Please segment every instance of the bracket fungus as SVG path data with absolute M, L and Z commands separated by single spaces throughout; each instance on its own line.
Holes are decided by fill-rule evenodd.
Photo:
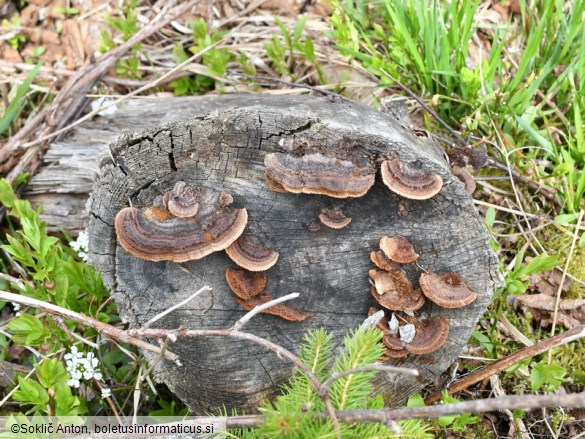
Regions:
M 176 217 L 164 208 L 164 200 L 157 198 L 153 206 L 145 209 L 130 207 L 122 209 L 115 217 L 115 229 L 118 242 L 127 252 L 138 258 L 151 261 L 166 261 L 183 262 L 199 259 L 217 251 L 224 250 L 240 237 L 247 223 L 248 218 L 246 209 L 226 207 L 226 202 L 232 200 L 230 196 L 205 187 L 196 187 L 199 192 L 197 199 L 199 204 L 197 216 L 184 218 Z
M 294 193 L 319 194 L 337 198 L 360 197 L 366 194 L 375 182 L 375 169 L 368 165 L 362 166 L 349 161 L 327 156 L 317 153 L 298 156 L 282 153 L 270 153 L 265 156 L 265 180 L 270 187 L 280 192 L 280 187 L 286 191 Z
M 439 175 L 429 172 L 419 170 L 414 165 L 402 163 L 398 158 L 383 161 L 381 168 L 381 172 L 383 183 L 392 191 L 406 198 L 418 200 L 423 200 L 431 198 L 439 192 L 443 185 L 443 180 Z
M 419 254 L 415 253 L 413 245 L 405 238 L 396 234 L 396 236 L 383 236 L 380 240 L 380 247 L 384 254 L 392 261 L 399 263 L 410 263 L 415 261 L 419 258 Z
M 182 181 L 178 181 L 171 192 L 165 195 L 163 199 L 167 198 L 167 206 L 170 213 L 176 217 L 183 218 L 188 218 L 193 217 L 197 214 L 199 207 L 199 203 L 197 202 L 199 194 L 196 187 L 190 186 Z
M 290 321 L 302 321 L 313 314 L 312 313 L 294 308 L 286 304 L 281 303 L 273 306 L 262 311 L 264 313 L 275 315 Z M 241 306 L 247 310 L 251 310 L 274 299 L 271 295 L 263 291 L 261 294 L 254 296 L 247 300 L 245 300 L 237 296 L 236 299 Z
M 390 310 L 399 311 L 409 310 L 412 311 L 419 309 L 424 305 L 424 297 L 419 290 L 414 290 L 406 275 L 403 271 L 396 269 L 388 271 L 372 269 L 368 272 L 374 284 L 371 289 L 371 292 L 376 301 L 383 307 Z
M 247 300 L 261 293 L 265 289 L 267 280 L 266 276 L 263 273 L 247 271 L 249 270 L 228 268 L 226 272 L 226 279 L 229 286 L 236 296 L 243 300 Z
M 351 218 L 345 216 L 339 208 L 335 209 L 331 209 L 323 208 L 319 215 L 319 219 L 321 223 L 330 228 L 337 229 L 341 229 L 347 226 L 351 222 Z
M 288 192 L 282 185 L 275 180 L 266 172 L 264 174 L 264 179 L 268 187 L 272 190 L 276 192 L 279 192 L 284 193 Z
M 251 271 L 263 271 L 267 270 L 276 264 L 280 253 L 255 243 L 253 238 L 248 235 L 242 235 L 231 245 L 225 249 L 226 252 L 231 259 L 242 268 Z
M 457 273 L 450 272 L 440 275 L 430 271 L 421 275 L 419 281 L 420 286 L 424 295 L 436 304 L 445 308 L 458 308 L 463 307 L 475 301 L 478 294 L 470 290 L 463 280 Z
M 399 267 L 399 265 L 390 260 L 382 251 L 372 251 L 370 255 L 371 261 L 379 268 L 386 271 L 390 271 Z
M 405 349 L 410 353 L 418 355 L 424 355 L 434 352 L 445 344 L 448 338 L 449 332 L 449 325 L 447 320 L 441 317 L 437 317 L 430 319 L 419 319 L 406 316 L 407 321 L 414 326 L 415 332 L 414 336 L 410 342 L 405 344 Z

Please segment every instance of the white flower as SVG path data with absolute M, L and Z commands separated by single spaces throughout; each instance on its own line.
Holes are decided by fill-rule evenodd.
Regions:
M 99 369 L 99 361 L 93 352 L 89 352 L 86 354 L 77 351 L 77 347 L 73 346 L 70 353 L 66 354 L 64 358 L 66 361 L 66 368 L 71 377 L 68 383 L 69 386 L 79 388 L 81 378 L 82 379 L 87 381 L 93 379 L 100 381 L 103 381 L 103 377 L 101 372 Z
M 74 364 L 78 363 L 78 360 L 85 358 L 83 352 L 78 352 L 78 350 L 76 346 L 72 346 L 71 349 L 70 353 L 64 355 L 64 360 L 69 360 Z
M 101 397 L 104 399 L 110 397 L 111 397 L 111 389 L 109 388 L 103 388 L 101 392 Z
M 86 356 L 86 359 L 88 366 L 86 367 L 96 369 L 98 366 L 99 362 L 97 358 L 95 356 L 93 352 L 89 352 Z
M 11 302 L 16 317 L 20 316 L 22 314 L 19 311 L 21 307 L 21 305 L 17 303 L 13 302 Z
M 79 233 L 76 241 L 71 241 L 69 244 L 71 248 L 78 252 L 78 255 L 82 260 L 87 261 L 88 257 L 87 250 L 88 252 L 88 237 L 87 232 L 83 231 Z
M 80 381 L 72 378 L 73 379 L 71 379 L 67 381 L 67 385 L 74 388 L 79 388 L 80 384 Z

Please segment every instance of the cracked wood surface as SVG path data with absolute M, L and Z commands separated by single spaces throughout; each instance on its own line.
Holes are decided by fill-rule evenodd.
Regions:
M 409 239 L 421 256 L 417 263 L 404 266 L 415 287 L 422 268 L 439 272 L 456 271 L 479 296 L 478 301 L 462 309 L 442 309 L 428 301 L 422 311 L 449 319 L 450 333 L 447 345 L 431 355 L 409 357 L 392 363 L 420 369 L 419 379 L 385 374 L 377 377 L 376 388 L 390 405 L 398 404 L 429 382 L 442 382 L 441 375 L 454 363 L 488 304 L 494 288 L 499 282 L 497 259 L 489 247 L 487 234 L 464 187 L 450 172 L 441 150 L 426 138 L 417 136 L 387 115 L 360 105 L 307 96 L 278 96 L 230 95 L 226 96 L 180 99 L 147 100 L 121 108 L 118 114 L 77 130 L 67 142 L 96 144 L 125 128 L 156 126 L 153 115 L 172 108 L 163 125 L 137 134 L 126 133 L 111 145 L 111 153 L 101 159 L 89 204 L 90 261 L 100 270 L 124 318 L 132 325 L 139 325 L 188 296 L 205 284 L 214 288 L 213 296 L 201 296 L 157 322 L 160 327 L 216 328 L 227 327 L 244 314 L 226 285 L 225 270 L 236 265 L 221 251 L 203 259 L 180 264 L 169 262 L 148 262 L 133 257 L 117 246 L 112 223 L 117 212 L 131 202 L 136 207 L 146 207 L 154 197 L 171 188 L 177 180 L 209 186 L 231 193 L 237 207 L 245 207 L 250 215 L 246 233 L 258 235 L 281 253 L 278 263 L 267 272 L 267 292 L 276 297 L 298 291 L 302 296 L 289 304 L 315 313 L 303 322 L 288 322 L 272 315 L 257 315 L 245 328 L 298 353 L 298 346 L 307 330 L 323 327 L 334 334 L 334 340 L 340 343 L 348 330 L 356 328 L 366 318 L 369 307 L 373 305 L 367 271 L 374 267 L 368 256 L 383 235 L 401 234 Z M 171 349 L 181 357 L 182 367 L 163 361 L 155 369 L 157 379 L 165 383 L 197 414 L 223 406 L 249 408 L 274 395 L 290 376 L 292 365 L 282 361 L 273 353 L 245 341 L 226 338 L 178 340 Z M 407 162 L 421 160 L 425 169 L 439 173 L 445 182 L 443 190 L 430 200 L 412 201 L 397 196 L 383 186 L 378 175 L 374 187 L 361 199 L 335 199 L 322 196 L 278 193 L 268 189 L 263 179 L 265 154 L 299 146 L 308 150 L 346 154 L 357 160 L 376 158 L 392 152 Z M 308 230 L 322 208 L 340 207 L 353 221 L 341 231 L 322 227 L 318 232 Z M 84 140 L 84 128 L 94 134 Z

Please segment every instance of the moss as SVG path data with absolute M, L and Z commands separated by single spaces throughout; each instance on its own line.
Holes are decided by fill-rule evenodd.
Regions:
M 585 344 L 582 339 L 559 347 L 552 351 L 552 363 L 560 365 L 568 372 L 583 369 L 585 362 Z
M 568 257 L 573 238 L 571 235 L 564 233 L 557 229 L 552 227 L 547 227 L 539 234 L 539 238 L 549 254 L 558 256 L 559 260 L 559 266 L 564 267 Z M 585 248 L 580 247 L 576 244 L 569 266 L 568 273 L 585 283 Z M 570 288 L 564 298 L 573 299 L 585 298 L 585 285 L 572 280 Z

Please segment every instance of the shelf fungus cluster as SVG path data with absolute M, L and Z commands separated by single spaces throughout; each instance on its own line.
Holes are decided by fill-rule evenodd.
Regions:
M 296 193 L 325 195 L 336 198 L 360 197 L 366 194 L 375 182 L 375 170 L 372 166 L 356 164 L 348 160 L 343 160 L 318 153 L 296 156 L 289 153 L 270 153 L 265 156 L 265 180 L 268 186 L 275 191 Z
M 131 207 L 122 209 L 115 217 L 115 229 L 118 242 L 127 252 L 138 258 L 153 261 L 165 261 L 184 262 L 202 258 L 214 252 L 223 250 L 234 244 L 242 234 L 247 224 L 248 216 L 245 208 L 238 209 L 230 206 L 234 200 L 229 194 L 200 186 L 191 186 L 179 180 L 172 190 L 154 200 L 152 206 L 142 209 Z
M 180 180 L 174 185 L 173 189 L 156 198 L 150 207 L 139 209 L 131 207 L 122 209 L 115 218 L 115 227 L 118 243 L 129 253 L 138 258 L 151 261 L 166 261 L 183 262 L 200 259 L 216 251 L 225 250 L 227 254 L 241 269 L 228 269 L 226 276 L 229 285 L 241 306 L 248 310 L 274 299 L 265 291 L 266 276 L 262 273 L 276 264 L 279 256 L 278 252 L 261 245 L 255 237 L 243 234 L 248 218 L 246 209 L 230 207 L 234 200 L 230 194 L 216 191 L 207 187 L 189 185 Z M 303 320 L 311 314 L 297 310 L 287 305 L 281 304 L 268 309 L 263 312 L 277 315 L 289 320 Z
M 152 206 L 144 209 L 139 209 L 131 207 L 122 209 L 115 218 L 115 228 L 118 242 L 128 252 L 136 257 L 151 261 L 166 261 L 183 262 L 200 259 L 216 251 L 225 250 L 229 257 L 240 266 L 250 271 L 266 271 L 278 261 L 278 253 L 257 243 L 254 238 L 243 234 L 248 220 L 246 208 L 239 209 L 230 206 L 233 202 L 233 197 L 229 194 L 201 186 L 191 186 L 179 180 L 172 190 L 154 199 Z
M 404 271 L 400 269 L 400 264 L 415 262 L 419 257 L 408 240 L 401 236 L 383 236 L 380 240 L 381 251 L 371 251 L 371 261 L 379 268 L 368 271 L 372 283 L 371 292 L 374 298 L 383 309 L 390 311 L 390 318 L 385 314 L 377 328 L 383 332 L 383 342 L 386 347 L 386 358 L 402 358 L 409 354 L 422 355 L 431 353 L 443 346 L 447 340 L 449 332 L 449 325 L 447 320 L 441 317 L 430 318 L 423 313 L 419 318 L 414 313 L 425 304 L 425 298 L 444 308 L 459 308 L 474 302 L 478 295 L 469 289 L 458 274 L 450 272 L 439 275 L 430 271 L 421 274 L 419 280 L 420 289 L 415 289 Z M 369 309 L 369 315 L 379 312 L 377 308 L 373 307 Z
M 241 306 L 247 310 L 251 310 L 257 306 L 264 304 L 274 299 L 272 296 L 265 291 L 267 280 L 267 276 L 263 273 L 250 271 L 245 269 L 235 269 L 229 268 L 226 272 L 226 279 L 229 286 L 235 295 L 238 302 Z M 312 315 L 310 312 L 299 310 L 286 304 L 278 304 L 262 311 L 265 313 L 272 314 L 291 321 L 301 321 Z
M 428 199 L 439 193 L 443 185 L 442 177 L 437 174 L 420 170 L 413 164 L 404 163 L 398 158 L 392 159 L 383 161 L 381 167 L 381 174 L 383 183 L 393 192 L 407 198 L 417 200 L 423 200 Z
M 292 154 L 278 152 L 266 154 L 265 159 L 265 168 L 264 179 L 269 188 L 278 192 L 284 192 L 325 195 L 336 198 L 350 198 L 364 196 L 374 184 L 376 169 L 372 164 L 360 165 L 350 161 L 315 153 L 297 156 Z M 406 198 L 418 200 L 428 199 L 439 193 L 443 185 L 443 179 L 437 174 L 421 170 L 413 163 L 404 163 L 398 158 L 383 160 L 380 169 L 383 183 L 392 191 Z

